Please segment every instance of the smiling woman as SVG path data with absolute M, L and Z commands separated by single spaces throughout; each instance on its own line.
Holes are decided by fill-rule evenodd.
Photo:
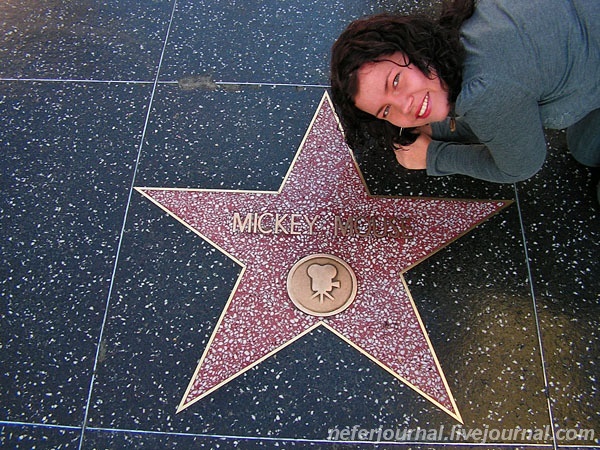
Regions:
M 333 45 L 331 65 L 332 98 L 343 126 L 348 144 L 355 149 L 371 144 L 374 139 L 378 148 L 393 150 L 399 163 L 410 169 L 426 169 L 429 175 L 461 174 L 496 182 L 513 182 L 523 180 L 535 174 L 544 163 L 546 152 L 544 128 L 567 129 L 567 141 L 573 156 L 584 165 L 600 166 L 600 11 L 595 0 L 548 0 L 544 2 L 524 2 L 505 0 L 454 0 L 445 3 L 438 21 L 423 16 L 378 15 L 353 21 Z
M 433 121 L 440 121 L 445 119 L 449 113 L 448 89 L 443 85 L 441 80 L 438 76 L 427 77 L 417 68 L 408 62 L 403 53 L 397 52 L 384 59 L 380 59 L 373 62 L 364 64 L 357 72 L 357 91 L 354 99 L 355 107 L 377 118 L 385 120 L 398 127 L 405 128 L 413 128 L 426 125 Z

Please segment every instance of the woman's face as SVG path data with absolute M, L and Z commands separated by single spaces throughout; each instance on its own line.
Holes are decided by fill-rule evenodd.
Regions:
M 366 63 L 357 71 L 358 91 L 354 99 L 357 108 L 369 114 L 403 128 L 419 127 L 430 123 L 444 120 L 450 112 L 447 90 L 438 77 L 431 79 L 426 76 L 416 67 L 411 64 L 406 66 L 405 57 L 400 51 L 382 58 L 378 62 Z

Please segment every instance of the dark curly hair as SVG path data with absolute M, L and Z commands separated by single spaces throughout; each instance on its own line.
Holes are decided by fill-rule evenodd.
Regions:
M 401 131 L 399 127 L 359 110 L 354 103 L 354 98 L 357 92 L 357 71 L 363 64 L 375 61 L 399 51 L 406 55 L 408 63 L 414 65 L 429 77 L 438 76 L 448 90 L 449 102 L 454 104 L 461 88 L 464 50 L 459 40 L 459 29 L 461 24 L 474 13 L 474 0 L 454 0 L 443 5 L 441 15 L 437 21 L 425 16 L 381 14 L 359 19 L 351 23 L 333 45 L 331 61 L 331 84 L 332 98 L 344 130 L 347 143 L 354 150 L 374 142 L 377 148 L 392 149 L 398 145 L 408 145 L 416 139 L 417 135 L 413 129 Z

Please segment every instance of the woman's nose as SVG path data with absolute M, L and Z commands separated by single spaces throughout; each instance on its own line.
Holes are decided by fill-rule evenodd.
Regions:
M 413 97 L 412 96 L 408 94 L 403 92 L 398 95 L 398 97 L 399 107 L 402 113 L 402 114 L 406 115 L 410 114 L 412 106 L 412 102 Z
M 408 95 L 401 93 L 393 93 L 393 105 L 395 110 L 397 114 L 404 116 L 408 115 L 410 113 L 411 105 L 410 97 Z

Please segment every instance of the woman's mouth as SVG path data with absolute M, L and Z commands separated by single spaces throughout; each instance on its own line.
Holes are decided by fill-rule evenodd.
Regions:
M 420 109 L 416 117 L 418 119 L 426 118 L 429 114 L 430 113 L 429 106 L 429 99 L 430 101 L 429 93 L 427 93 L 424 98 Z

